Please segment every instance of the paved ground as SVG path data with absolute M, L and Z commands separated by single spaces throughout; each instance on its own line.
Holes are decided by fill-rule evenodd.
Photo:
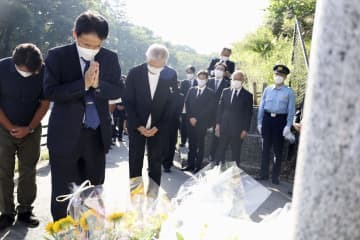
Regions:
M 51 220 L 50 209 L 50 174 L 49 167 L 46 162 L 40 163 L 37 176 L 38 194 L 35 204 L 34 213 L 41 219 L 41 225 L 34 229 L 26 228 L 17 222 L 13 227 L 0 233 L 0 240 L 18 240 L 22 239 L 31 240 L 37 240 L 44 239 L 45 234 L 44 229 L 45 225 Z M 127 162 L 128 152 L 127 142 L 115 146 L 107 156 L 107 164 L 105 186 L 105 196 L 107 204 L 112 207 L 120 206 L 125 203 L 127 199 L 124 194 L 124 189 L 126 190 L 128 186 L 128 166 Z M 253 220 L 257 221 L 261 220 L 262 215 L 266 215 L 272 212 L 279 207 L 283 207 L 285 203 L 291 201 L 287 193 L 291 186 L 290 184 L 282 182 L 280 186 L 275 186 L 267 182 L 263 182 L 264 186 L 271 190 L 272 194 L 252 216 Z M 176 193 L 183 182 L 192 175 L 180 171 L 175 167 L 171 173 L 164 173 L 162 176 L 162 187 L 167 193 L 169 197 L 173 197 Z

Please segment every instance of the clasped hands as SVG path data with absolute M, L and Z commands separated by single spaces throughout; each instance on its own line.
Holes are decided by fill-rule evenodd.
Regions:
M 85 80 L 85 89 L 89 89 L 90 87 L 97 88 L 99 87 L 99 63 L 96 61 L 91 61 L 90 64 L 89 69 L 85 72 L 84 76 Z
M 21 139 L 25 137 L 30 133 L 30 129 L 29 127 L 25 127 L 13 126 L 10 130 L 10 135 L 16 138 Z
M 141 126 L 136 129 L 140 132 L 140 134 L 146 137 L 151 137 L 155 136 L 158 131 L 158 128 L 157 127 L 153 127 L 150 129 L 145 128 L 144 126 Z

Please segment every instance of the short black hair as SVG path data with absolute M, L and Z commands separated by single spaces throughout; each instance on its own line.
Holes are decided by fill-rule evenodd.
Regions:
M 209 75 L 207 70 L 201 69 L 203 70 L 199 70 L 197 73 L 197 77 L 200 75 L 205 75 L 207 79 Z
M 194 72 L 196 71 L 194 66 L 190 65 L 187 66 L 185 71 L 186 71 L 190 70 L 192 73 L 196 73 Z
M 24 43 L 19 45 L 14 49 L 13 53 L 12 58 L 14 62 L 17 66 L 26 66 L 30 72 L 31 71 L 33 73 L 38 71 L 41 69 L 43 62 L 43 58 L 41 52 L 37 46 L 31 43 Z
M 215 65 L 214 67 L 216 68 L 218 66 L 223 66 L 226 71 L 227 67 L 227 66 L 225 62 L 223 61 L 218 61 Z
M 226 51 L 230 51 L 228 52 L 232 53 L 232 50 L 230 48 L 226 47 L 225 46 L 222 50 L 222 52 Z
M 109 26 L 107 20 L 103 16 L 96 12 L 92 11 L 88 11 L 81 13 L 76 19 L 76 20 L 74 24 L 74 30 L 79 37 L 82 34 L 94 33 L 102 40 L 106 39 L 108 35 L 109 31 Z

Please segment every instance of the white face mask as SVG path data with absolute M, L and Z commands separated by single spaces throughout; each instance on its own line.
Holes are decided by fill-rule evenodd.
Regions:
M 186 76 L 188 80 L 192 80 L 194 78 L 194 74 L 192 73 L 187 73 Z
M 17 72 L 23 77 L 25 78 L 29 77 L 34 73 L 22 71 L 20 70 L 16 67 Z
M 215 69 L 214 73 L 216 78 L 222 78 L 224 75 L 224 71 L 219 70 Z
M 225 56 L 221 56 L 221 60 L 226 61 L 230 60 L 229 59 L 229 57 Z
M 159 68 L 148 65 L 147 66 L 147 67 L 150 73 L 157 75 L 160 74 L 160 73 L 163 69 L 164 67 Z
M 79 56 L 83 58 L 88 61 L 90 61 L 94 60 L 94 59 L 96 55 L 100 50 L 100 48 L 98 49 L 91 49 L 80 47 L 77 43 L 77 48 Z
M 198 78 L 197 80 L 199 88 L 200 87 L 201 88 L 205 86 L 207 82 L 207 80 L 203 80 Z
M 232 88 L 236 89 L 240 89 L 242 87 L 243 83 L 242 81 L 234 80 L 231 81 Z
M 277 75 L 274 77 L 274 80 L 275 84 L 282 84 L 284 81 L 284 77 Z

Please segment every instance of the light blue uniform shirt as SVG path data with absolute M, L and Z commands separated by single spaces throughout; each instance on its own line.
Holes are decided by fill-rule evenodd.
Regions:
M 295 95 L 293 91 L 290 87 L 284 85 L 278 88 L 276 88 L 274 84 L 273 86 L 269 86 L 265 89 L 261 99 L 261 101 L 258 113 L 258 125 L 262 125 L 262 121 L 264 116 L 265 111 L 272 113 L 279 114 L 287 114 L 287 122 L 286 126 L 290 127 L 292 126 L 295 113 Z

